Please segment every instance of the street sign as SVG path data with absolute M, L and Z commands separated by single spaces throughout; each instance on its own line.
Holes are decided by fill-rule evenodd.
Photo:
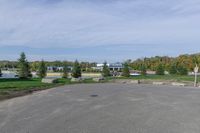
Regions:
M 199 69 L 200 68 L 196 65 L 195 69 L 194 67 L 194 72 L 197 73 L 198 73 Z

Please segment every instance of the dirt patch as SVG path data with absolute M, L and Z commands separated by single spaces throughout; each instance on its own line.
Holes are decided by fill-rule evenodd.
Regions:
M 60 84 L 58 84 L 54 86 L 50 86 L 45 88 L 33 88 L 26 90 L 11 90 L 0 92 L 0 101 L 13 98 L 27 95 L 31 94 L 35 92 L 44 90 L 60 86 L 63 84 L 58 85 Z

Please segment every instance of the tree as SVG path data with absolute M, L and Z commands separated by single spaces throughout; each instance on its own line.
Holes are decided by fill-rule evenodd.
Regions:
M 174 64 L 172 64 L 169 69 L 169 73 L 173 75 L 173 74 L 177 74 L 177 66 Z
M 156 74 L 159 75 L 164 75 L 164 68 L 162 64 L 159 64 L 156 69 Z
M 26 79 L 31 77 L 31 75 L 29 63 L 26 58 L 26 56 L 24 52 L 22 52 L 19 59 L 18 60 L 18 65 L 19 71 L 18 69 L 19 78 L 22 79 Z
M 2 76 L 2 72 L 0 67 L 0 78 Z
M 102 76 L 107 77 L 111 76 L 110 75 L 110 70 L 107 64 L 107 62 L 104 62 L 102 74 Z
M 81 77 L 82 73 L 81 75 L 81 68 L 79 62 L 76 60 L 74 63 L 73 69 L 72 72 L 72 77 L 77 78 Z
M 66 64 L 63 68 L 63 76 L 61 77 L 65 78 L 68 78 L 68 68 Z
M 33 62 L 29 65 L 31 66 L 31 70 L 36 72 L 38 70 L 39 66 L 39 63 L 41 62 L 35 61 L 37 62 Z
M 146 67 L 143 63 L 140 67 L 141 75 L 146 75 Z
M 179 65 L 177 69 L 178 74 L 181 75 L 187 75 L 188 73 L 188 69 L 182 65 Z
M 122 73 L 122 76 L 127 77 L 131 76 L 130 75 L 129 67 L 127 61 L 126 63 L 125 61 L 124 66 Z
M 47 70 L 46 65 L 43 59 L 39 64 L 38 73 L 37 75 L 41 78 L 47 77 L 46 76 Z

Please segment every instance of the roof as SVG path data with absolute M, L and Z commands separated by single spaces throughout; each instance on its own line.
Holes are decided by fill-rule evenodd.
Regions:
M 123 64 L 121 63 L 112 63 L 112 65 L 111 63 L 109 67 L 123 67 Z

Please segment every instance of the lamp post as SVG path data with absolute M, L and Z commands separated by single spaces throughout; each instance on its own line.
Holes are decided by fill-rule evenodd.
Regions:
M 195 79 L 194 83 L 194 87 L 197 87 L 197 76 L 199 69 L 199 68 L 196 64 L 196 67 L 194 69 Z

